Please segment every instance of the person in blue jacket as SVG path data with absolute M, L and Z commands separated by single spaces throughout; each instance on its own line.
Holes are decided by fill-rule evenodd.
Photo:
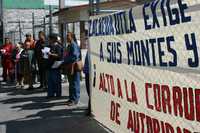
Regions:
M 67 101 L 67 105 L 70 106 L 72 106 L 78 104 L 80 97 L 80 75 L 81 73 L 74 70 L 73 73 L 69 72 L 68 71 L 67 77 L 68 75 L 69 87 L 69 100 Z M 67 35 L 67 43 L 68 41 L 67 53 L 64 58 L 64 64 L 68 65 L 71 64 L 72 64 L 80 60 L 81 60 L 81 52 L 80 48 L 77 43 L 76 40 L 75 35 L 73 33 L 69 32 Z

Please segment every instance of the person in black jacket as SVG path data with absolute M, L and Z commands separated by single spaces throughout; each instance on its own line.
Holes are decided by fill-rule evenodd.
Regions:
M 35 48 L 35 56 L 37 63 L 39 71 L 39 75 L 40 87 L 39 85 L 38 89 L 47 89 L 47 69 L 46 71 L 47 65 L 47 60 L 43 58 L 42 50 L 47 44 L 45 36 L 45 33 L 42 31 L 40 31 L 38 35 L 39 39 L 36 43 Z
M 55 34 L 51 34 L 50 36 L 49 34 L 49 44 L 50 52 L 48 54 L 48 67 L 49 65 L 48 72 L 48 91 L 47 98 L 50 98 L 56 96 L 56 97 L 60 97 L 62 92 L 61 87 L 61 74 L 59 66 L 58 68 L 53 68 L 53 66 L 57 61 L 61 61 L 62 59 L 62 47 L 57 41 L 57 36 L 59 35 Z

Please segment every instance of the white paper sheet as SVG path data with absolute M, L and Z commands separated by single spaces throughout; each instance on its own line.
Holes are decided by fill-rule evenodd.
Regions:
M 50 52 L 50 48 L 48 47 L 44 47 L 44 49 L 42 49 L 43 57 L 44 59 L 48 59 L 48 53 Z
M 52 66 L 53 69 L 59 68 L 63 62 L 64 61 L 55 61 L 53 65 Z

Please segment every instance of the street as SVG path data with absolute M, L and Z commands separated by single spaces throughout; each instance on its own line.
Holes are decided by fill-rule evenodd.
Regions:
M 63 97 L 59 99 L 46 99 L 46 92 L 42 90 L 37 90 L 29 91 L 20 88 L 16 88 L 14 84 L 6 84 L 1 81 L 0 96 L 0 133 L 81 133 L 106 133 L 107 131 L 101 125 L 91 118 L 86 116 L 87 103 L 88 99 L 85 89 L 85 85 L 83 81 L 81 83 L 81 98 L 80 102 L 77 106 L 73 107 L 68 107 L 66 104 L 68 93 L 68 88 L 67 83 L 63 84 Z

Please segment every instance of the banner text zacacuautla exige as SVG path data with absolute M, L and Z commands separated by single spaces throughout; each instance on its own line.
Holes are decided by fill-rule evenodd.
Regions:
M 92 101 L 92 111 L 96 119 L 114 132 L 119 133 L 133 132 L 138 133 L 187 133 L 200 132 L 200 0 L 156 0 L 154 1 L 125 11 L 121 11 L 116 13 L 102 16 L 95 16 L 90 19 L 89 24 L 89 37 L 92 66 L 91 73 Z

